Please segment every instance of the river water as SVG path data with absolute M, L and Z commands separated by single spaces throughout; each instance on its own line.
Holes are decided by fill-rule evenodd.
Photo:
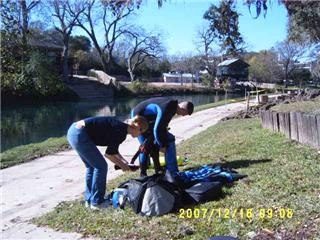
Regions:
M 123 120 L 128 117 L 131 110 L 134 106 L 146 98 L 132 98 L 128 99 L 116 99 L 104 101 L 57 102 L 32 104 L 23 104 L 6 106 L 2 106 L 1 123 L 1 152 L 16 146 L 40 142 L 52 137 L 60 137 L 65 135 L 68 128 L 73 122 L 91 116 L 116 116 Z M 180 101 L 192 101 L 195 106 L 215 102 L 224 99 L 224 95 L 207 95 L 200 94 L 196 95 L 191 95 L 169 96 Z M 228 97 L 238 97 L 235 95 L 229 94 Z

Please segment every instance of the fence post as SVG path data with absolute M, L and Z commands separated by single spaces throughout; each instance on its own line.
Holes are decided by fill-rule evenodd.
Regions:
M 306 143 L 305 136 L 304 125 L 304 121 L 303 114 L 301 112 L 297 112 L 297 116 L 298 130 L 299 128 L 298 132 L 298 136 L 299 142 L 304 143 Z
M 290 125 L 291 139 L 298 141 L 299 141 L 298 125 L 297 120 L 297 113 L 295 112 L 290 112 Z
M 265 128 L 265 114 L 264 116 L 265 111 L 260 109 L 259 114 L 260 112 L 260 118 L 262 127 Z
M 285 112 L 284 115 L 284 125 L 285 135 L 289 138 L 291 138 L 291 134 L 290 121 L 290 114 L 289 112 Z
M 316 115 L 317 130 L 317 132 L 318 146 L 316 147 L 320 148 L 320 114 Z
M 309 115 L 305 114 L 302 114 L 302 125 L 303 137 L 303 141 L 302 143 L 309 145 L 311 144 L 310 137 L 309 139 L 310 134 L 309 127 L 310 123 L 309 125 Z
M 317 124 L 317 120 L 316 115 L 309 114 L 309 124 L 308 128 L 309 138 L 310 145 L 317 148 L 319 144 Z
M 294 140 L 298 141 L 303 144 L 306 144 L 313 147 L 320 149 L 320 114 L 316 115 L 298 112 L 290 112 L 286 113 L 278 112 L 268 111 L 260 111 L 261 122 L 263 127 L 269 129 L 273 131 L 279 131 L 285 134 L 285 136 Z
M 269 109 L 267 112 L 267 119 L 268 125 L 267 123 L 267 128 L 273 131 L 273 124 L 272 113 Z
M 279 124 L 278 113 L 276 112 L 272 112 L 273 125 L 273 129 L 275 132 L 279 132 Z
M 279 118 L 279 131 L 284 134 L 285 132 L 285 123 L 284 114 L 283 112 L 279 112 L 278 114 Z
M 269 129 L 269 121 L 268 114 L 268 110 L 267 110 L 265 111 L 264 112 L 264 116 L 265 124 L 265 128 Z
M 312 126 L 311 128 L 312 122 L 312 115 L 308 114 L 305 114 L 305 119 L 306 123 L 305 127 L 306 141 L 309 146 L 313 146 L 314 142 L 313 143 L 313 139 Z

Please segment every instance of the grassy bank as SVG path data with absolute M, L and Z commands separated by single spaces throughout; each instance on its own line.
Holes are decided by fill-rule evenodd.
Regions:
M 171 85 L 156 86 L 149 84 L 145 82 L 139 82 L 137 81 L 133 83 L 124 84 L 120 84 L 118 88 L 116 89 L 115 90 L 115 95 L 120 97 L 125 96 L 151 96 L 158 95 L 160 96 L 186 94 L 210 94 L 217 93 L 222 94 L 225 92 L 221 89 L 215 89 L 211 87 L 205 87 L 207 88 L 200 87 L 182 86 L 178 85 L 170 86 Z
M 39 157 L 47 155 L 67 149 L 69 145 L 67 144 L 66 136 L 59 138 L 50 138 L 42 142 L 25 145 L 12 148 L 0 154 L 1 157 L 0 162 L 1 163 L 0 168 L 1 169 L 12 166 L 32 160 Z M 244 100 L 241 98 L 237 98 L 235 99 L 229 99 L 213 103 L 203 105 L 195 107 L 195 112 L 219 106 L 230 103 L 238 102 Z
M 319 196 L 320 192 L 320 155 L 316 150 L 300 145 L 279 134 L 274 134 L 267 130 L 262 129 L 257 119 L 248 119 L 244 120 L 232 120 L 220 123 L 184 142 L 178 146 L 178 155 L 188 154 L 191 160 L 185 168 L 209 163 L 220 162 L 225 166 L 237 169 L 240 173 L 247 174 L 249 177 L 228 188 L 224 188 L 224 198 L 198 206 L 197 209 L 207 209 L 210 213 L 214 208 L 222 211 L 220 216 L 217 212 L 212 216 L 202 214 L 198 215 L 170 214 L 160 217 L 147 218 L 136 215 L 128 207 L 124 211 L 111 209 L 99 212 L 93 212 L 85 208 L 80 200 L 61 203 L 54 211 L 34 220 L 36 224 L 48 226 L 57 230 L 79 232 L 86 236 L 93 236 L 104 239 L 206 239 L 210 236 L 223 235 L 230 235 L 237 236 L 241 239 L 274 239 L 275 234 L 286 239 L 312 239 L 320 234 Z M 137 175 L 131 174 L 126 174 L 108 184 L 108 189 L 115 187 L 121 182 Z M 226 214 L 229 210 L 234 213 L 236 209 L 243 209 L 244 213 Z
M 308 112 L 318 114 L 320 114 L 320 97 L 318 97 L 313 100 L 307 101 L 299 101 L 287 104 L 280 104 L 273 107 L 272 106 L 272 110 L 280 112 L 288 112 L 293 111 Z
M 64 150 L 69 148 L 66 137 L 62 137 L 58 138 L 50 138 L 42 142 L 24 145 L 13 148 L 0 153 L 1 166 L 0 164 L 1 169 L 12 166 L 32 160 L 36 158 L 51 154 L 57 152 Z
M 244 101 L 244 98 L 240 97 L 240 98 L 229 99 L 223 100 L 216 102 L 202 105 L 198 106 L 195 106 L 194 111 L 195 112 L 204 110 L 216 107 L 221 106 L 225 104 L 229 104 L 239 102 Z

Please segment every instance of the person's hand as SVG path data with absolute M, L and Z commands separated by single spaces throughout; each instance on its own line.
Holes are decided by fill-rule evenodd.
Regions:
M 160 152 L 165 153 L 166 152 L 166 148 L 164 147 L 162 148 L 160 148 Z
M 130 169 L 130 171 L 134 171 L 133 172 L 138 170 L 140 167 L 136 165 L 132 164 L 128 164 L 128 165 Z
M 123 164 L 123 165 L 122 169 L 121 167 L 122 171 L 131 171 L 131 169 L 129 165 L 130 164 Z

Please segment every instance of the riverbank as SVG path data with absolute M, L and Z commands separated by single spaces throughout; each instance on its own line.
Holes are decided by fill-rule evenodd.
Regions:
M 4 238 L 37 239 L 79 239 L 83 236 L 74 233 L 70 234 L 57 233 L 47 228 L 41 228 L 29 223 L 30 219 L 41 215 L 50 211 L 61 202 L 78 199 L 82 196 L 83 186 L 83 180 L 85 169 L 77 154 L 72 150 L 70 150 L 43 157 L 30 162 L 8 168 L 1 170 L 3 178 L 1 183 L 3 195 L 7 197 L 1 199 L 1 205 L 3 210 L 2 219 L 2 233 Z M 215 124 L 224 117 L 246 108 L 246 104 L 240 102 L 201 111 L 188 116 L 173 119 L 170 124 L 171 130 L 176 137 L 177 144 L 183 141 Z M 126 159 L 130 159 L 133 155 L 138 147 L 138 143 L 135 139 L 127 138 L 125 142 L 120 146 L 120 151 Z M 109 162 L 108 181 L 120 175 L 122 171 L 114 171 L 113 165 Z M 102 152 L 105 148 L 99 148 Z
M 226 92 L 222 89 L 219 89 L 211 87 L 204 86 L 197 84 L 186 84 L 182 85 L 178 84 L 160 83 L 150 83 L 144 82 L 136 81 L 132 83 L 126 82 L 121 82 L 115 90 L 115 96 L 119 97 L 128 96 L 165 96 L 176 95 L 199 94 L 223 94 Z M 242 93 L 242 90 L 233 90 L 229 93 Z
M 15 147 L 0 153 L 0 169 L 2 169 L 19 164 L 30 161 L 37 158 L 59 152 L 68 149 L 69 145 L 65 136 L 58 138 L 50 138 L 42 142 L 29 144 Z M 235 99 L 228 99 L 195 107 L 195 112 L 215 107 L 230 103 L 239 102 L 243 100 L 242 98 L 237 98 Z
M 78 96 L 71 90 L 68 88 L 64 88 L 63 91 L 62 91 L 55 95 L 46 96 L 38 95 L 16 95 L 15 93 L 11 92 L 5 92 L 1 91 L 1 104 L 6 106 L 9 105 L 23 103 L 41 103 L 45 102 L 66 101 L 76 101 L 80 100 Z
M 219 89 L 211 87 L 204 86 L 197 84 L 186 84 L 182 85 L 178 84 L 154 83 L 136 81 L 132 83 L 128 82 L 118 82 L 117 87 L 113 87 L 114 96 L 115 98 L 132 97 L 143 97 L 164 96 L 181 95 L 204 94 L 223 94 L 226 92 L 222 89 Z M 30 103 L 48 102 L 61 101 L 79 101 L 80 99 L 78 95 L 71 89 L 65 85 L 65 87 L 62 91 L 55 95 L 44 96 L 36 95 L 18 95 L 12 92 L 1 92 L 1 98 L 2 104 L 8 105 L 9 104 Z M 234 93 L 241 94 L 243 91 L 239 90 L 230 90 L 229 93 Z
M 206 203 L 180 212 L 153 218 L 148 218 L 137 215 L 128 207 L 124 210 L 107 209 L 98 213 L 88 210 L 80 200 L 62 203 L 54 211 L 34 220 L 37 224 L 68 232 L 73 232 L 99 239 L 134 239 L 169 239 L 207 239 L 211 236 L 228 235 L 244 239 L 312 239 L 320 235 L 320 216 L 318 210 L 320 206 L 319 198 L 320 180 L 318 173 L 320 169 L 320 155 L 315 149 L 309 148 L 288 140 L 282 134 L 274 134 L 270 131 L 262 129 L 258 119 L 243 119 L 222 122 L 179 144 L 177 153 L 181 155 L 188 154 L 189 162 L 182 170 L 188 168 L 206 164 L 219 163 L 226 167 L 234 169 L 249 176 L 230 187 L 223 188 L 224 197 L 216 201 Z M 138 177 L 133 173 L 124 175 L 114 180 L 108 185 L 109 189 L 130 178 Z M 212 214 L 213 209 L 217 210 Z M 152 234 L 149 228 L 153 229 Z

